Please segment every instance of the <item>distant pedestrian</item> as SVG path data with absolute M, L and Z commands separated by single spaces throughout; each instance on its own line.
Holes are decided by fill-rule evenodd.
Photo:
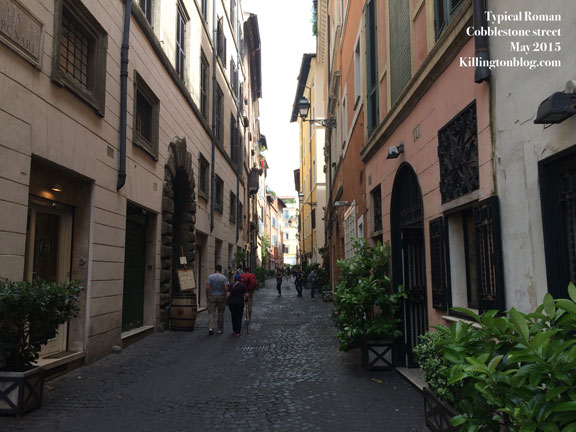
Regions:
M 282 287 L 281 289 L 283 276 L 281 269 L 279 267 L 276 269 L 276 273 L 275 275 L 277 283 L 277 286 L 278 296 L 281 296 Z
M 256 276 L 249 271 L 249 268 L 245 268 L 244 272 L 242 275 L 242 281 L 246 287 L 248 291 L 248 296 L 246 305 L 247 311 L 247 322 L 251 319 L 253 300 L 254 293 L 258 286 L 258 282 Z
M 248 297 L 248 291 L 245 284 L 242 281 L 242 276 L 238 273 L 234 278 L 235 280 L 228 291 L 226 296 L 231 315 L 233 331 L 236 336 L 241 336 L 242 322 L 245 302 Z
M 316 274 L 314 269 L 312 269 L 308 275 L 307 280 L 311 285 L 311 298 L 314 299 L 315 297 L 316 286 L 317 280 Z
M 222 265 L 215 265 L 215 273 L 209 276 L 206 288 L 206 293 L 208 305 L 209 323 L 209 335 L 214 335 L 214 316 L 217 309 L 218 311 L 218 334 L 222 334 L 223 330 L 225 305 L 225 300 L 228 289 L 228 280 L 222 273 Z
M 294 272 L 295 280 L 295 287 L 297 291 L 298 295 L 298 297 L 302 297 L 302 293 L 303 289 L 302 284 L 302 273 L 300 269 L 296 268 Z

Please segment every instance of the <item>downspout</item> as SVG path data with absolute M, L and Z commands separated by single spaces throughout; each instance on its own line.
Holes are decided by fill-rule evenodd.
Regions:
M 120 142 L 119 157 L 120 159 L 117 186 L 118 191 L 125 185 L 126 179 L 126 140 L 127 118 L 127 92 L 128 70 L 129 35 L 130 31 L 131 9 L 132 0 L 125 0 L 125 11 L 123 35 L 121 51 L 120 96 Z
M 481 36 L 475 36 L 475 57 L 479 60 L 479 64 L 483 64 L 481 66 L 477 66 L 475 70 L 475 83 L 481 83 L 490 79 L 491 72 L 488 66 L 486 66 L 490 59 L 489 50 L 489 39 L 487 35 L 483 35 Z M 474 19 L 475 29 L 487 28 L 486 9 L 485 0 L 474 0 Z
M 216 99 L 216 92 L 217 80 L 216 76 L 217 62 L 217 31 L 216 8 L 216 4 L 214 1 L 213 6 L 213 48 L 212 71 L 212 129 L 211 127 L 212 135 L 211 170 L 210 210 L 210 232 L 212 232 L 214 228 L 215 197 L 215 162 L 216 140 L 216 107 L 215 103 Z
M 236 17 L 232 18 L 236 20 L 237 39 L 236 37 L 237 60 L 236 85 L 237 85 L 236 92 L 237 109 L 236 124 L 237 132 L 236 136 L 237 154 L 238 159 L 237 168 L 236 201 L 236 243 L 238 243 L 239 237 L 239 229 L 242 222 L 241 217 L 243 216 L 238 214 L 238 205 L 240 201 L 239 191 L 240 193 L 240 179 L 243 166 L 244 152 L 244 142 L 240 138 L 240 115 L 242 103 L 240 99 L 240 82 L 239 80 L 241 67 L 240 48 L 239 50 L 241 33 L 240 31 L 239 12 L 240 6 L 239 1 L 236 7 Z

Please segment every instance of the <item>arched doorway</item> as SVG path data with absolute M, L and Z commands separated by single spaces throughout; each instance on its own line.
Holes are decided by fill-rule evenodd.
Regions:
M 406 163 L 401 165 L 396 175 L 393 187 L 391 202 L 391 242 L 394 286 L 403 285 L 408 296 L 403 305 L 401 311 L 403 322 L 403 336 L 396 345 L 395 358 L 397 365 L 412 367 L 417 367 L 417 363 L 413 353 L 413 348 L 418 342 L 418 336 L 428 331 L 425 252 L 422 195 L 416 174 L 410 165 Z
M 186 138 L 177 137 L 170 143 L 168 161 L 165 166 L 165 175 L 163 188 L 162 209 L 161 285 L 160 304 L 161 321 L 165 328 L 168 328 L 169 316 L 169 309 L 172 294 L 178 292 L 180 288 L 178 283 L 177 270 L 180 266 L 180 256 L 186 257 L 188 270 L 194 268 L 196 240 L 195 230 L 196 214 L 195 185 L 191 154 L 186 149 Z

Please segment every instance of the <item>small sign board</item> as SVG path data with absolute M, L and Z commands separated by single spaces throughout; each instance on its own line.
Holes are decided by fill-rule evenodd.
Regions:
M 36 67 L 40 68 L 42 59 L 43 39 L 43 23 L 36 18 L 26 7 L 21 4 L 19 0 L 0 0 L 0 42 L 4 43 Z
M 179 269 L 177 270 L 178 274 L 178 278 L 181 291 L 191 291 L 196 289 L 196 285 L 194 275 L 194 270 Z
M 187 260 L 185 256 L 181 256 L 180 259 L 180 264 L 184 266 L 187 264 Z

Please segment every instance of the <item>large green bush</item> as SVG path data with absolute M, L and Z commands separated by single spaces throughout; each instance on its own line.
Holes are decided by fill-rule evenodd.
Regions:
M 6 371 L 21 372 L 32 368 L 35 360 L 39 357 L 39 353 L 43 345 L 56 336 L 58 327 L 77 315 L 79 311 L 77 300 L 81 288 L 77 281 L 59 283 L 36 280 L 32 282 L 14 282 L 7 280 L 0 280 L 0 370 Z
M 532 313 L 524 314 L 513 308 L 503 316 L 493 310 L 480 315 L 464 308 L 453 308 L 477 321 L 476 325 L 459 322 L 449 328 L 437 326 L 438 335 L 434 337 L 442 355 L 440 374 L 448 378 L 446 388 L 453 391 L 452 397 L 444 399 L 452 403 L 460 414 L 452 419 L 453 424 L 462 426 L 463 431 L 470 432 L 484 430 L 530 432 L 576 432 L 576 288 L 572 283 L 569 288 L 570 299 L 554 299 L 547 293 L 542 304 Z
M 345 351 L 369 339 L 379 339 L 394 340 L 402 334 L 399 328 L 401 321 L 395 316 L 405 295 L 401 286 L 397 291 L 393 290 L 389 273 L 389 266 L 390 252 L 388 244 L 371 247 L 358 241 L 354 244 L 356 253 L 352 259 L 338 261 L 338 265 L 341 269 L 339 280 L 334 294 L 335 310 L 333 317 L 337 329 L 336 337 L 339 341 L 340 349 Z

